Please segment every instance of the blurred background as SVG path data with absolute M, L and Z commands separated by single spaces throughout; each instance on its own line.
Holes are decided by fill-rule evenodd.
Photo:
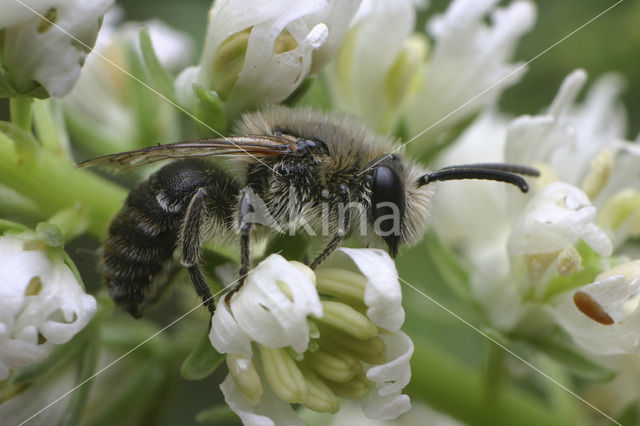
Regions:
M 564 77 L 576 68 L 583 68 L 588 72 L 590 83 L 606 72 L 614 71 L 623 76 L 627 84 L 623 99 L 628 112 L 628 128 L 627 139 L 635 139 L 640 131 L 640 16 L 640 1 L 629 0 L 624 2 L 548 51 L 531 63 L 522 81 L 506 91 L 500 101 L 501 109 L 513 115 L 538 113 L 550 103 Z M 411 337 L 420 336 L 428 344 L 440 347 L 455 360 L 465 364 L 475 371 L 490 369 L 495 356 L 509 356 L 505 354 L 496 355 L 495 347 L 471 328 L 427 299 L 416 297 L 412 290 L 405 289 L 405 307 L 407 311 L 406 331 Z M 515 55 L 515 61 L 528 61 L 599 14 L 615 2 L 600 0 L 578 0 L 564 1 L 545 0 L 536 2 L 538 15 L 534 29 L 522 38 Z M 117 0 L 127 20 L 142 21 L 152 19 L 161 19 L 192 37 L 198 53 L 203 41 L 210 0 Z M 443 285 L 428 255 L 430 238 L 426 238 L 420 245 L 401 253 L 398 259 L 398 268 L 402 277 L 472 324 L 482 323 L 477 311 L 465 301 L 458 300 L 449 287 Z M 222 397 L 217 386 L 225 375 L 222 368 L 212 376 L 200 382 L 181 382 L 158 417 L 159 425 L 193 424 L 193 415 Z M 420 14 L 416 29 L 422 29 L 430 16 L 445 9 L 449 1 L 432 0 L 431 5 Z M 91 255 L 78 258 L 79 267 L 89 269 L 96 264 Z M 2 98 L 0 102 L 0 119 L 8 120 L 8 102 Z M 168 313 L 161 322 L 166 323 L 179 315 L 175 312 Z M 513 359 L 514 369 L 527 369 L 524 365 Z M 410 386 L 421 386 L 414 381 Z M 192 63 L 196 63 L 198 58 L 194 57 Z

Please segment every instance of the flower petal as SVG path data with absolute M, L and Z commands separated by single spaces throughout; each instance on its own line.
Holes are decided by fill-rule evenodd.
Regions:
M 389 335 L 380 335 L 387 347 L 387 352 L 386 356 L 388 361 L 385 364 L 374 366 L 368 369 L 366 375 L 369 380 L 376 382 L 377 386 L 376 392 L 381 396 L 385 396 L 402 390 L 409 382 L 411 377 L 410 362 L 414 349 L 413 341 L 403 332 L 397 332 Z
M 322 316 L 322 307 L 314 284 L 307 275 L 280 256 L 273 254 L 263 261 L 249 274 L 243 287 L 231 301 L 231 310 L 239 326 L 254 340 L 268 347 L 276 348 L 290 346 L 298 352 L 303 353 L 309 342 L 309 331 L 307 320 L 308 315 Z M 278 285 L 283 285 L 288 288 L 283 290 Z
M 593 223 L 597 211 L 591 204 L 588 198 L 581 190 L 563 182 L 556 182 L 549 185 L 529 203 L 521 219 L 513 229 L 509 238 L 509 252 L 516 257 L 529 254 L 550 253 L 558 251 L 569 245 L 573 245 L 583 238 L 599 255 L 606 256 L 610 255 L 612 251 L 611 242 L 604 232 Z
M 609 355 L 627 353 L 635 353 L 640 351 L 640 310 L 635 302 L 631 312 L 626 312 L 624 304 L 631 296 L 637 296 L 637 291 L 640 286 L 640 277 L 630 282 L 622 275 L 615 275 L 590 284 L 579 289 L 590 296 L 592 300 L 596 303 L 616 321 L 612 325 L 606 325 L 598 322 L 586 315 L 577 308 L 571 295 L 565 295 L 561 301 L 552 311 L 554 316 L 562 328 L 566 330 L 577 343 L 590 352 L 603 355 Z
M 240 418 L 245 426 L 305 425 L 296 415 L 290 405 L 277 397 L 268 386 L 265 388 L 259 403 L 255 406 L 249 405 L 240 391 L 231 375 L 229 373 L 220 386 L 226 401 L 229 406 Z M 261 380 L 266 383 L 263 373 L 261 375 Z
M 325 264 L 329 267 L 342 268 L 358 272 L 368 278 L 365 290 L 364 302 L 368 306 L 367 315 L 372 322 L 378 326 L 392 332 L 398 331 L 403 323 L 405 314 L 401 304 L 402 295 L 397 273 L 394 262 L 384 250 L 374 249 L 361 249 L 339 248 Z
M 416 135 L 429 126 L 438 124 L 436 130 L 449 127 L 472 114 L 481 107 L 494 102 L 503 90 L 520 79 L 526 69 L 519 64 L 510 64 L 506 61 L 512 56 L 517 40 L 531 28 L 535 19 L 535 5 L 528 1 L 516 1 L 503 8 L 496 8 L 491 15 L 492 25 L 485 24 L 484 19 L 498 0 L 456 0 L 451 3 L 444 14 L 434 17 L 429 23 L 429 30 L 434 39 L 434 49 L 429 61 L 424 85 L 407 105 L 406 114 L 410 135 Z
M 34 80 L 42 85 L 48 92 L 50 96 L 59 97 L 69 93 L 80 74 L 81 67 L 87 54 L 86 48 L 75 39 L 89 46 L 94 44 L 100 25 L 100 18 L 111 5 L 114 0 L 99 0 L 88 2 L 77 0 L 63 1 L 49 2 L 45 10 L 56 9 L 55 26 L 42 27 L 42 18 L 33 14 L 31 19 L 4 29 L 4 48 L 2 55 L 4 65 L 15 72 L 17 79 L 16 84 L 20 90 L 28 90 Z
M 221 353 L 238 354 L 248 359 L 252 357 L 251 339 L 243 330 L 235 319 L 231 314 L 225 302 L 223 301 L 217 305 L 216 310 L 212 318 L 209 338 L 214 348 Z
M 42 360 L 52 351 L 55 345 L 65 343 L 86 326 L 96 312 L 97 304 L 93 297 L 85 293 L 71 270 L 61 259 L 52 261 L 43 250 L 25 250 L 26 241 L 17 237 L 1 236 L 0 241 L 0 256 L 3 260 L 0 266 L 0 333 L 0 370 L 13 369 Z M 40 342 L 41 337 L 47 341 Z

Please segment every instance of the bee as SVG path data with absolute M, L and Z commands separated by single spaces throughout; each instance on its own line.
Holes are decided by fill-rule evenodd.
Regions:
M 358 229 L 366 245 L 385 246 L 391 256 L 395 257 L 401 245 L 410 245 L 420 240 L 428 225 L 430 205 L 435 190 L 433 182 L 462 179 L 481 179 L 505 182 L 516 186 L 523 192 L 529 191 L 524 176 L 538 176 L 538 170 L 523 166 L 504 164 L 476 164 L 447 167 L 431 173 L 393 149 L 397 143 L 392 138 L 375 134 L 356 118 L 335 112 L 325 113 L 309 109 L 294 109 L 278 106 L 243 115 L 235 125 L 234 136 L 226 138 L 211 138 L 153 146 L 137 150 L 107 155 L 89 160 L 79 165 L 126 169 L 170 159 L 176 160 L 161 168 L 129 193 L 123 207 L 112 221 L 102 254 L 102 274 L 113 300 L 136 317 L 142 316 L 142 309 L 157 298 L 170 276 L 174 251 L 180 247 L 180 263 L 187 269 L 196 291 L 212 314 L 216 307 L 199 265 L 201 247 L 210 239 L 239 238 L 240 254 L 240 280 L 227 296 L 239 289 L 250 266 L 250 239 L 257 228 L 265 228 L 265 223 L 249 219 L 257 214 L 256 199 L 271 218 L 272 225 L 294 228 L 309 224 L 312 229 L 323 222 L 329 231 L 324 249 L 309 264 L 313 270 Z M 209 158 L 226 157 L 237 166 L 234 173 Z M 355 204 L 359 214 L 352 213 Z

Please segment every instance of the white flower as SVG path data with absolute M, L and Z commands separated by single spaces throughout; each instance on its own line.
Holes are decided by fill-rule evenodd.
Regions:
M 332 93 L 337 103 L 338 107 L 358 115 L 371 127 L 382 133 L 387 133 L 393 129 L 399 109 L 415 80 L 424 77 L 419 72 L 423 66 L 427 51 L 427 43 L 423 36 L 416 34 L 410 37 L 414 29 L 416 14 L 414 7 L 414 0 L 370 0 L 362 4 L 354 23 L 345 40 L 345 44 L 329 70 Z
M 233 1 L 224 0 L 215 2 L 210 12 L 210 17 L 204 49 L 201 57 L 197 83 L 202 87 L 213 89 L 224 102 L 228 115 L 232 117 L 243 110 L 261 104 L 278 102 L 287 98 L 304 80 L 310 73 L 316 71 L 327 62 L 338 47 L 359 4 L 359 0 L 337 1 L 315 0 L 281 0 L 258 3 L 248 0 Z M 193 69 L 186 69 L 187 76 L 181 76 L 177 86 L 180 92 L 191 88 L 188 80 L 196 75 Z M 180 93 L 178 98 L 188 100 L 190 95 Z
M 93 297 L 86 294 L 70 268 L 60 259 L 51 260 L 46 251 L 34 242 L 11 236 L 0 236 L 0 243 L 0 332 L 0 379 L 6 378 L 10 370 L 42 360 L 51 353 L 55 346 L 69 341 L 73 336 L 85 327 L 96 311 L 97 305 Z
M 50 96 L 61 97 L 69 92 L 80 75 L 80 71 L 88 50 L 75 39 L 90 47 L 93 45 L 100 28 L 100 19 L 114 0 L 99 0 L 88 2 L 80 0 L 59 0 L 38 2 L 25 0 L 24 5 L 12 0 L 1 0 L 0 5 L 2 12 L 0 19 L 0 28 L 3 32 L 1 61 L 8 72 L 10 83 L 19 93 L 28 93 L 35 88 L 37 83 L 44 87 Z M 55 27 L 42 18 L 38 14 L 43 16 L 55 24 Z
M 599 275 L 594 282 L 580 288 L 576 293 L 563 295 L 553 312 L 559 323 L 572 337 L 577 343 L 592 353 L 603 355 L 634 353 L 640 351 L 640 310 L 638 306 L 640 299 L 640 261 L 634 261 L 613 268 Z
M 107 13 L 93 52 L 88 55 L 83 71 L 75 87 L 63 101 L 68 118 L 73 123 L 70 127 L 72 132 L 82 128 L 90 131 L 76 135 L 78 140 L 88 144 L 90 149 L 97 153 L 104 153 L 104 150 L 122 151 L 157 142 L 158 139 L 172 140 L 178 138 L 173 108 L 157 94 L 143 87 L 123 70 L 132 70 L 130 55 L 132 50 L 141 56 L 139 41 L 139 33 L 142 26 L 147 28 L 155 52 L 161 64 L 170 71 L 176 71 L 183 68 L 188 62 L 192 53 L 192 41 L 188 36 L 169 27 L 161 21 L 154 20 L 142 23 L 132 22 L 120 23 L 121 10 L 116 8 Z M 140 122 L 140 104 L 144 110 L 145 116 L 153 120 L 153 124 Z M 159 135 L 148 136 L 149 128 L 158 131 Z M 141 89 L 142 93 L 132 90 L 132 87 Z M 142 140 L 143 134 L 151 139 Z
M 594 222 L 596 215 L 596 208 L 592 206 L 587 196 L 581 190 L 563 182 L 555 182 L 544 188 L 542 192 L 530 201 L 523 214 L 522 218 L 511 231 L 508 246 L 510 254 L 514 257 L 557 252 L 569 245 L 574 245 L 582 239 L 601 256 L 610 256 L 612 252 L 612 246 L 608 237 Z
M 476 112 L 482 107 L 494 102 L 505 88 L 517 82 L 525 70 L 521 65 L 508 63 L 519 38 L 531 28 L 535 19 L 535 6 L 529 1 L 517 1 L 504 8 L 493 9 L 498 0 L 457 0 L 452 2 L 444 14 L 435 17 L 429 22 L 428 29 L 434 40 L 433 52 L 428 61 L 423 86 L 412 96 L 405 109 L 406 118 L 410 136 L 414 136 L 443 119 L 434 129 L 438 132 L 450 127 Z M 487 25 L 483 20 L 490 11 L 492 25 Z
M 590 168 L 593 158 L 604 149 L 612 147 L 613 143 L 624 136 L 626 124 L 626 117 L 618 99 L 622 84 L 619 77 L 612 75 L 605 75 L 595 82 L 583 105 L 574 105 L 577 97 L 587 80 L 586 72 L 579 69 L 566 76 L 558 93 L 546 113 L 535 116 L 522 116 L 510 123 L 507 139 L 505 159 L 510 162 L 521 163 L 525 161 L 530 164 L 545 163 L 551 167 L 559 179 L 577 186 L 581 185 Z
M 393 262 L 383 250 L 340 249 L 315 273 L 298 262 L 288 262 L 279 255 L 270 255 L 248 275 L 244 286 L 232 299 L 229 307 L 220 302 L 212 321 L 210 339 L 217 351 L 227 354 L 229 374 L 221 386 L 227 403 L 247 425 L 302 424 L 290 404 L 297 403 L 315 411 L 336 413 L 339 409 L 338 395 L 361 401 L 364 413 L 371 418 L 392 419 L 410 409 L 409 397 L 400 393 L 410 380 L 409 362 L 414 347 L 408 336 L 398 330 L 404 321 L 400 288 Z M 378 327 L 388 330 L 380 335 Z

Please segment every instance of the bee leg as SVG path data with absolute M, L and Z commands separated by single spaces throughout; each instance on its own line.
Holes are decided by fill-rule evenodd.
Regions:
M 345 207 L 342 211 L 344 214 L 343 221 L 339 216 L 337 222 L 338 228 L 333 236 L 321 253 L 319 254 L 309 266 L 313 270 L 322 263 L 334 250 L 338 248 L 345 237 L 347 230 L 349 229 L 351 217 L 349 207 L 350 197 L 348 188 L 341 184 L 340 189 L 342 202 Z
M 193 284 L 198 295 L 200 296 L 212 315 L 213 315 L 215 308 L 213 297 L 198 264 L 200 252 L 200 228 L 202 216 L 205 208 L 205 199 L 207 195 L 207 190 L 201 186 L 192 197 L 187 208 L 181 230 L 182 252 L 181 264 L 188 269 Z
M 245 279 L 250 267 L 250 237 L 251 223 L 247 223 L 245 220 L 247 216 L 251 211 L 250 195 L 247 190 L 243 190 L 240 202 L 240 230 L 239 228 L 240 236 L 241 264 L 238 281 L 225 296 L 225 303 L 229 304 L 232 296 L 244 285 Z

